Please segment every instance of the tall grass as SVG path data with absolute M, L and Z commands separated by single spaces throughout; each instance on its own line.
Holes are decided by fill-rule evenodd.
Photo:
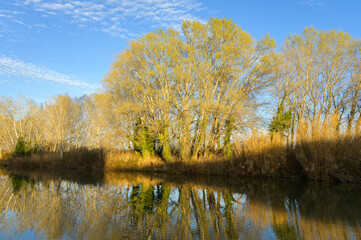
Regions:
M 330 118 L 323 127 L 312 128 L 312 123 L 306 122 L 299 126 L 295 140 L 293 144 L 288 144 L 285 137 L 278 135 L 274 136 L 272 140 L 268 134 L 263 134 L 253 135 L 242 142 L 237 144 L 234 155 L 235 161 L 240 163 L 245 169 L 247 175 L 290 177 L 297 178 L 303 178 L 311 180 L 324 181 L 355 182 L 361 182 L 361 137 L 360 133 L 347 134 L 339 129 L 339 124 L 335 119 Z
M 63 153 L 63 159 L 58 152 L 40 152 L 32 154 L 29 156 L 16 157 L 10 158 L 4 161 L 3 160 L 3 164 L 10 168 L 52 168 L 75 169 L 104 169 L 104 151 L 100 149 L 95 149 L 91 150 L 83 148 L 78 149 L 74 149 Z
M 10 167 L 69 168 L 124 171 L 140 171 L 159 172 L 175 174 L 213 175 L 232 176 L 248 176 L 294 178 L 321 181 L 356 182 L 361 182 L 361 134 L 355 130 L 353 134 L 343 133 L 338 127 L 338 123 L 335 119 L 331 118 L 323 127 L 312 128 L 313 124 L 305 123 L 299 126 L 294 141 L 286 141 L 286 137 L 275 134 L 272 138 L 266 133 L 256 133 L 244 139 L 240 142 L 234 143 L 232 155 L 227 155 L 222 152 L 210 152 L 201 154 L 198 158 L 185 161 L 173 157 L 171 161 L 165 162 L 158 156 L 143 158 L 139 153 L 132 151 L 107 151 L 99 149 L 92 150 L 86 149 L 77 149 L 64 153 L 64 158 L 60 159 L 60 154 L 56 152 L 39 153 L 26 157 L 18 157 L 10 159 L 6 162 Z
M 305 124 L 301 126 L 298 134 L 295 147 L 292 150 L 292 157 L 299 163 L 306 174 L 308 179 L 321 180 L 333 180 L 350 182 L 357 181 L 361 181 L 361 135 L 357 132 L 353 134 L 348 134 L 340 132 L 336 125 L 336 121 L 331 119 L 327 125 L 329 127 L 311 129 L 310 127 Z
M 291 164 L 289 162 L 286 143 L 284 137 L 278 135 L 274 135 L 272 140 L 268 134 L 260 133 L 256 133 L 251 136 L 240 143 L 235 145 L 235 151 L 233 157 L 235 162 L 236 162 L 243 167 L 245 172 L 250 175 L 265 176 L 273 176 L 281 174 L 280 170 L 281 171 L 289 166 Z
M 0 155 L 0 161 L 3 160 L 7 159 L 11 157 L 12 157 L 12 153 L 10 152 L 6 152 L 2 151 Z
M 155 166 L 164 165 L 164 163 L 159 156 L 149 156 L 145 158 L 143 158 L 141 154 L 139 152 L 133 151 L 107 151 L 105 155 L 105 169 L 108 170 L 141 170 L 139 169 Z

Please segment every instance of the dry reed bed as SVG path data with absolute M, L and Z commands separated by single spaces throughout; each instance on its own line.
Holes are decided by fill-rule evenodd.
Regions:
M 1 161 L 1 165 L 10 168 L 51 168 L 74 169 L 104 169 L 104 155 L 103 150 L 99 150 L 97 149 L 93 150 L 83 149 L 75 149 L 77 150 L 68 151 L 63 153 L 63 159 L 58 152 L 41 152 L 34 154 L 30 156 L 9 158 Z
M 88 169 L 104 171 L 130 171 L 153 172 L 177 174 L 209 175 L 230 176 L 235 177 L 239 176 L 295 178 L 300 179 L 321 181 L 354 182 L 361 182 L 361 138 L 360 134 L 349 135 L 341 134 L 333 129 L 320 131 L 311 133 L 309 128 L 301 129 L 293 143 L 287 143 L 284 137 L 275 135 L 272 140 L 268 134 L 255 134 L 234 145 L 233 155 L 229 157 L 222 153 L 203 153 L 195 160 L 180 160 L 173 156 L 173 161 L 165 162 L 158 156 L 149 157 L 144 159 L 139 153 L 132 151 L 112 151 L 79 149 L 64 153 L 64 158 L 60 159 L 59 153 L 38 153 L 29 157 L 13 158 L 1 162 L 11 168 L 52 168 L 75 169 Z

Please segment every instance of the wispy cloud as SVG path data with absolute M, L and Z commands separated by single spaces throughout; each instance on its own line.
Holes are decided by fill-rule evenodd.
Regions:
M 3 18 L 12 18 L 14 14 L 15 14 L 17 13 L 12 11 L 6 10 L 1 10 L 0 8 L 0 17 Z
M 15 59 L 5 56 L 0 56 L 0 75 L 10 75 L 15 76 L 22 77 L 34 80 L 38 80 L 52 82 L 69 86 L 73 87 L 77 87 L 89 89 L 96 89 L 98 86 L 91 84 L 81 81 L 77 80 L 73 77 L 65 74 L 60 73 L 50 69 L 32 64 L 33 63 L 28 63 Z
M 0 8 L 0 24 L 2 27 L 3 28 L 12 29 L 12 24 L 15 24 L 13 23 L 20 25 L 30 28 L 33 27 L 30 25 L 25 23 L 25 22 L 21 15 L 25 14 L 24 13 L 17 11 L 12 11 L 3 9 L 1 10 Z M 1 28 L 0 30 L 1 32 Z M 8 30 L 7 32 L 9 32 Z
M 297 2 L 299 5 L 311 8 L 311 9 L 315 10 L 324 11 L 327 6 L 328 5 L 326 1 L 322 0 L 302 0 Z
M 23 22 L 19 20 L 13 19 L 12 21 L 21 25 L 25 25 L 25 23 L 23 23 Z
M 134 25 L 147 23 L 154 27 L 177 27 L 185 19 L 198 19 L 197 14 L 202 8 L 201 3 L 196 0 L 107 0 L 103 1 L 97 0 L 93 1 L 89 0 L 82 1 L 74 0 L 27 0 L 21 2 L 20 6 L 29 7 L 47 16 L 58 15 L 65 16 L 66 21 L 82 26 L 86 25 L 94 30 L 105 32 L 113 36 L 125 38 L 131 34 L 127 29 L 127 25 Z

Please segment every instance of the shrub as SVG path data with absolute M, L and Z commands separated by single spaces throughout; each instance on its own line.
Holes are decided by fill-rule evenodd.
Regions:
M 37 152 L 39 148 L 38 144 L 34 144 L 34 146 L 32 146 L 31 141 L 30 139 L 28 143 L 25 142 L 23 137 L 19 137 L 17 140 L 17 141 L 13 154 L 14 157 L 23 156 L 28 156 L 32 154 Z

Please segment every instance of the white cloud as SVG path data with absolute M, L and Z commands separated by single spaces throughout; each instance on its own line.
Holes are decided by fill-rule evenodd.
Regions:
M 4 14 L 0 12 L 0 18 L 11 18 L 11 16 Z
M 3 18 L 13 18 L 14 13 L 8 10 L 0 10 L 0 17 Z
M 74 77 L 65 74 L 59 73 L 53 70 L 43 67 L 37 66 L 31 63 L 26 63 L 22 61 L 0 55 L 0 75 L 10 75 L 15 76 L 22 77 L 35 80 L 48 81 L 61 84 L 66 85 L 73 87 L 77 87 L 91 89 L 96 89 L 98 86 L 91 84 L 81 81 L 74 79 Z
M 47 26 L 45 24 L 41 23 L 39 24 L 35 24 L 32 26 L 36 27 L 41 28 L 46 28 Z
M 42 1 L 40 0 L 26 0 L 25 3 L 25 4 L 38 3 Z
M 25 25 L 22 21 L 14 19 L 11 21 L 17 23 L 21 25 Z
M 67 4 L 51 3 L 43 3 L 41 6 L 42 9 L 52 10 L 61 11 L 65 11 L 72 10 L 74 8 L 72 4 L 66 3 Z
M 94 30 L 102 31 L 114 36 L 125 38 L 126 36 L 130 36 L 131 32 L 125 32 L 124 29 L 130 24 L 137 24 L 148 23 L 152 26 L 157 27 L 178 27 L 181 22 L 185 19 L 199 19 L 195 16 L 201 9 L 201 4 L 196 0 L 108 0 L 104 1 L 96 0 L 92 1 L 88 0 L 83 1 L 71 0 L 27 0 L 23 2 L 23 6 L 31 8 L 46 15 L 58 15 L 65 16 L 66 21 L 77 24 L 80 26 L 85 24 Z
M 328 5 L 326 1 L 322 0 L 302 0 L 297 2 L 299 5 L 308 7 L 315 10 L 324 11 L 327 6 Z
M 21 19 L 20 15 L 24 13 L 18 11 L 0 10 L 0 18 L 6 19 L 6 21 L 1 21 L 0 24 L 4 28 L 11 29 L 13 22 L 14 23 L 29 27 L 32 27 L 26 24 L 25 24 L 23 19 Z M 12 23 L 12 24 L 10 24 L 8 23 Z
M 120 27 L 121 26 L 115 25 L 111 25 L 113 26 L 107 26 L 100 29 L 100 31 L 107 33 L 114 37 L 126 38 L 126 36 L 129 32 L 128 30 Z

